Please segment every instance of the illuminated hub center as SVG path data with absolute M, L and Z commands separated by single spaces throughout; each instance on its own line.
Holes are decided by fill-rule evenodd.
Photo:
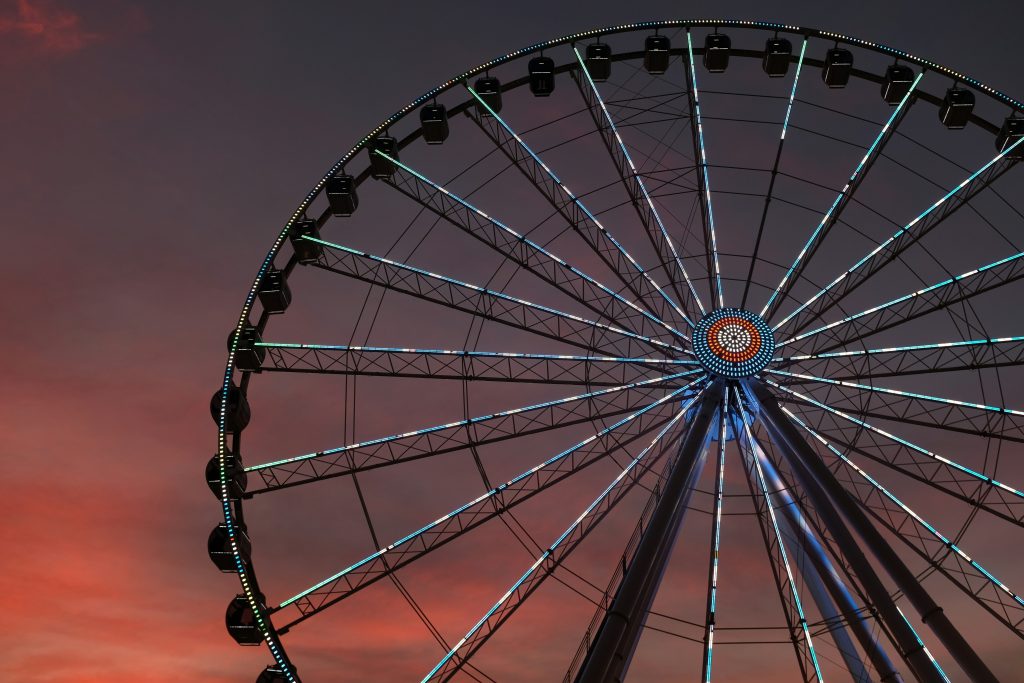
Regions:
M 775 345 L 772 331 L 760 317 L 746 310 L 730 308 L 713 310 L 697 324 L 692 338 L 695 354 L 703 366 L 711 373 L 720 376 L 737 379 L 751 376 L 759 372 L 771 361 Z

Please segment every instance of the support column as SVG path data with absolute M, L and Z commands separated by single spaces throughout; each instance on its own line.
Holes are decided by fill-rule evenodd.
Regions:
M 600 626 L 576 678 L 576 683 L 619 683 L 623 680 L 640 637 L 648 613 L 659 586 L 688 504 L 691 491 L 699 475 L 710 429 L 724 393 L 722 381 L 716 381 L 706 389 L 687 431 L 662 496 L 638 545 L 634 558 L 624 575 L 614 599 Z
M 807 571 L 801 570 L 806 578 L 812 573 L 831 595 L 830 607 L 832 602 L 844 618 L 877 672 L 882 683 L 903 683 L 903 679 L 876 638 L 871 633 L 854 600 L 838 575 L 830 559 L 807 525 L 797 503 L 788 491 L 789 483 L 783 479 L 768 457 L 761 459 L 763 472 L 784 502 L 780 507 L 787 529 L 797 542 L 796 547 L 803 551 L 814 566 Z M 814 589 L 814 582 L 808 581 L 820 609 L 822 603 Z M 823 608 L 823 615 L 828 617 Z
M 846 557 L 905 654 L 907 661 L 920 679 L 942 681 L 913 631 L 896 609 L 895 604 L 837 512 L 841 511 L 899 588 L 907 597 L 926 623 L 974 683 L 998 683 L 997 679 L 956 629 L 906 565 L 806 441 L 782 411 L 775 398 L 761 382 L 744 381 L 744 387 L 748 396 L 758 404 L 761 418 L 786 458 Z

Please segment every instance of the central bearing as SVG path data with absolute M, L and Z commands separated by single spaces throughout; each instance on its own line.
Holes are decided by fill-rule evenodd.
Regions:
M 749 377 L 763 370 L 772 359 L 775 343 L 771 329 L 760 317 L 746 310 L 733 308 L 724 308 L 712 311 L 696 325 L 692 339 L 695 354 L 703 366 L 714 375 L 735 379 Z

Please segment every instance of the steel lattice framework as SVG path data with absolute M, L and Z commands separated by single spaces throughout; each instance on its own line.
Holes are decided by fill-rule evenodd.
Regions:
M 654 629 L 655 603 L 689 509 L 710 519 L 706 565 L 675 570 L 707 576 L 703 614 L 689 624 L 702 651 L 691 673 L 710 683 L 724 643 L 737 646 L 724 597 L 749 589 L 723 580 L 733 556 L 722 548 L 732 516 L 746 516 L 778 598 L 781 641 L 800 680 L 948 681 L 947 668 L 980 683 L 998 680 L 977 641 L 957 628 L 965 604 L 1017 647 L 1024 638 L 1024 598 L 968 547 L 996 526 L 1018 546 L 1024 523 L 1024 470 L 1000 456 L 1024 441 L 1024 409 L 1015 368 L 1024 367 L 1024 336 L 1014 302 L 1024 275 L 1023 214 L 1012 202 L 1014 167 L 1024 156 L 1024 104 L 971 78 L 889 47 L 824 31 L 747 21 L 663 21 L 613 27 L 566 36 L 493 59 L 438 86 L 380 124 L 332 166 L 297 208 L 264 260 L 231 336 L 225 380 L 210 405 L 220 436 L 206 479 L 222 503 L 223 521 L 209 538 L 210 558 L 240 579 L 242 591 L 228 607 L 227 629 L 240 644 L 267 644 L 274 659 L 259 683 L 300 680 L 283 640 L 357 593 L 395 587 L 442 650 L 421 681 L 494 680 L 479 655 L 549 578 L 591 601 L 595 609 L 561 679 L 567 683 L 622 681 L 643 635 Z M 351 480 L 375 549 L 294 591 L 258 583 L 244 508 L 332 487 Z M 476 622 L 453 638 L 441 632 L 401 578 L 428 555 L 437 558 L 503 524 L 533 558 Z M 241 444 L 257 389 L 304 381 L 342 389 L 342 437 L 311 452 L 253 460 Z M 373 508 L 357 478 L 437 471 L 436 483 L 464 462 L 480 477 L 475 494 L 392 539 L 378 533 Z M 639 498 L 599 585 L 571 568 L 568 558 L 617 513 Z M 409 393 L 422 405 L 457 395 L 461 414 L 441 424 L 381 405 L 378 398 Z M 537 539 L 517 516 L 539 500 L 567 526 L 552 539 Z M 517 451 L 518 474 L 495 479 L 489 453 L 498 448 Z M 740 123 L 755 132 L 740 165 L 722 131 Z M 367 438 L 361 420 L 392 412 L 402 430 Z M 849 95 L 882 85 L 882 97 L 855 105 L 831 92 L 850 81 Z M 550 492 L 589 491 L 583 508 L 569 510 Z M 838 175 L 803 168 L 810 160 L 841 168 Z M 597 490 L 584 488 L 605 470 L 616 473 Z M 308 341 L 311 329 L 348 337 Z M 294 412 L 327 409 L 313 400 Z

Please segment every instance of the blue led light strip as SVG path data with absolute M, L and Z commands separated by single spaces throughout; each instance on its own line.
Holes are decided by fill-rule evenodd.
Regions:
M 910 629 L 918 643 L 929 659 L 943 680 L 947 683 L 951 683 L 951 681 L 916 631 L 897 604 L 896 608 Z
M 574 52 L 581 68 L 581 72 L 588 83 L 617 142 L 618 146 L 628 163 L 632 174 L 656 223 L 663 238 L 670 249 L 674 263 L 684 278 L 692 297 L 696 302 L 701 314 L 705 313 L 704 307 L 690 278 L 687 273 L 676 248 L 662 220 L 648 191 L 641 175 L 636 167 L 595 83 L 591 77 L 583 59 L 578 50 L 574 47 Z
M 821 333 L 919 296 L 952 286 L 997 267 L 1017 260 L 1024 257 L 1024 252 L 1020 252 L 933 284 L 913 292 L 908 293 L 884 303 L 795 336 L 775 345 L 780 347 Z
M 687 41 L 692 93 L 694 104 L 701 159 L 701 168 L 704 185 L 704 196 L 711 241 L 715 282 L 718 304 L 719 308 L 724 307 L 724 297 L 715 226 L 712 206 L 707 156 L 703 132 L 694 58 L 691 33 L 687 30 Z
M 742 405 L 739 389 L 733 386 L 735 404 L 743 417 L 739 422 L 743 422 L 743 431 L 746 437 L 747 449 L 746 455 L 753 462 L 759 486 L 763 495 L 781 557 L 787 574 L 790 590 L 795 604 L 806 643 L 818 682 L 823 683 L 823 677 L 813 644 L 811 634 L 791 567 L 789 562 L 783 537 L 780 531 L 774 508 L 766 481 L 763 472 L 757 447 Z
M 591 399 L 596 397 L 629 390 L 636 388 L 660 384 L 701 373 L 702 369 L 696 369 L 614 387 L 507 410 L 492 414 L 478 416 L 450 423 L 442 424 L 325 450 L 246 467 L 245 472 L 258 472 L 262 470 L 307 460 L 311 460 L 365 447 L 378 445 L 402 439 L 436 432 L 457 427 L 462 427 L 499 419 L 519 414 L 548 408 L 559 405 Z
M 802 43 L 799 57 L 797 63 L 795 75 L 788 103 L 782 131 L 780 141 L 785 139 L 786 134 L 792 111 L 796 93 L 806 49 L 809 40 L 805 37 Z
M 787 408 L 782 407 L 783 411 L 844 463 L 847 467 L 855 472 L 882 494 L 901 509 L 931 535 L 937 539 L 946 547 L 973 567 L 986 578 L 991 585 L 1008 596 L 1024 608 L 1024 599 L 1018 595 L 981 565 L 973 559 L 961 548 L 949 538 L 940 532 L 899 499 L 864 470 L 852 461 L 848 453 L 843 453 L 826 439 L 815 431 Z
M 415 273 L 423 277 L 451 284 L 540 311 L 553 316 L 573 321 L 627 337 L 643 341 L 649 344 L 680 353 L 689 353 L 684 348 L 671 344 L 612 325 L 608 325 L 555 309 L 551 307 L 535 303 L 498 291 L 472 284 L 396 261 L 309 236 L 302 236 L 305 240 L 317 243 L 323 246 L 394 267 L 406 271 Z
M 722 401 L 719 418 L 718 461 L 714 505 L 712 539 L 709 579 L 709 592 L 705 630 L 704 683 L 710 683 L 712 674 L 712 666 L 713 644 L 717 598 L 720 541 L 721 537 L 721 525 L 724 497 L 725 448 L 729 415 L 729 401 L 727 396 L 726 400 Z
M 851 190 L 855 183 L 859 182 L 859 177 L 866 164 L 875 157 L 875 153 L 881 149 L 880 145 L 912 96 L 923 75 L 923 71 L 918 73 L 910 88 L 893 112 L 872 143 L 856 167 L 843 188 L 810 236 L 792 264 L 782 278 L 760 313 L 760 317 L 764 317 L 782 292 L 788 281 L 812 247 L 821 233 L 827 230 L 831 220 L 841 202 L 850 196 Z
M 569 189 L 546 164 L 508 124 L 490 106 L 471 86 L 466 88 L 480 106 L 514 138 L 522 149 L 533 158 L 555 184 L 574 205 L 597 227 L 600 232 L 619 252 L 631 265 L 659 294 L 674 311 L 693 328 L 694 323 L 681 308 L 662 288 L 653 278 L 601 223 L 597 218 Z
M 487 214 L 464 199 L 448 190 L 402 162 L 376 149 L 375 153 L 456 202 L 523 244 L 527 245 L 536 253 L 564 268 L 618 301 L 642 315 L 654 323 L 678 337 L 688 340 L 687 336 L 630 300 L 624 297 L 581 270 L 573 266 L 541 245 L 516 231 L 497 219 Z
M 986 484 L 1000 489 L 1020 498 L 1024 499 L 1024 492 L 949 459 L 914 443 L 881 429 L 831 406 L 816 400 L 810 396 L 781 385 L 765 378 L 766 383 L 821 409 L 882 436 L 894 442 L 902 445 L 918 453 L 959 471 Z
M 834 280 L 802 304 L 773 327 L 773 331 L 777 331 L 795 317 L 841 282 L 858 270 L 875 256 L 935 211 L 979 176 L 1008 155 L 1019 145 L 1024 142 L 1024 138 L 1021 138 L 966 178 L 962 182 L 931 205 L 914 219 L 878 245 Z M 794 337 L 798 339 L 803 337 Z
M 1011 337 L 986 338 L 958 341 L 889 347 L 881 348 L 831 352 L 812 354 L 800 354 L 774 358 L 773 362 L 789 362 L 882 354 L 899 353 L 946 348 L 983 345 L 994 345 L 1010 343 L 1018 343 L 1024 341 L 1024 336 L 1015 336 Z
M 692 382 L 670 393 L 647 406 L 619 420 L 563 451 L 514 477 L 507 482 L 493 488 L 434 521 L 382 548 L 345 569 L 327 578 L 281 603 L 275 610 L 279 610 L 311 594 L 368 563 L 385 555 L 396 547 L 404 545 L 473 507 L 479 507 L 484 503 L 491 501 L 504 490 L 563 460 L 593 442 L 646 413 L 680 396 L 703 379 L 703 375 Z
M 1024 416 L 1024 411 L 997 406 L 993 406 L 916 393 L 882 387 L 874 386 L 798 373 L 793 373 L 785 371 L 769 369 L 765 371 L 775 375 L 789 377 L 822 383 L 853 388 L 858 390 L 899 396 L 950 405 L 958 406 L 996 413 L 1020 416 Z
M 697 392 L 659 432 L 651 442 L 637 454 L 615 478 L 586 508 L 580 516 L 568 526 L 525 572 L 480 619 L 422 679 L 421 683 L 433 680 L 471 639 L 478 634 L 492 616 L 515 596 L 515 603 L 521 602 L 523 595 L 516 592 L 541 569 L 533 583 L 538 582 L 551 573 L 558 564 L 594 526 L 584 527 L 584 523 L 601 511 L 602 504 L 608 501 L 610 506 L 618 501 L 610 501 L 611 494 L 625 485 L 633 486 L 643 472 L 628 479 L 635 468 L 668 432 L 680 421 L 702 392 Z M 575 543 L 563 545 L 572 536 Z

